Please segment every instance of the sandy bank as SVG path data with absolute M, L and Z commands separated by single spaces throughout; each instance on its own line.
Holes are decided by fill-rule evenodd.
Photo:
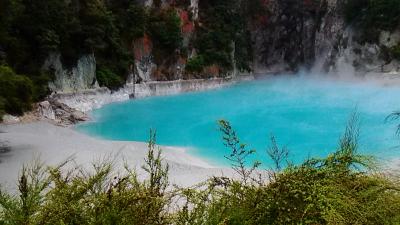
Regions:
M 0 125 L 0 142 L 6 142 L 12 149 L 8 152 L 0 153 L 0 185 L 7 189 L 14 189 L 18 176 L 20 170 L 24 164 L 31 163 L 34 159 L 39 157 L 46 165 L 56 165 L 70 157 L 74 158 L 77 164 L 85 167 L 105 158 L 115 158 L 114 161 L 117 168 L 121 167 L 124 161 L 128 162 L 131 167 L 138 169 L 139 176 L 144 173 L 140 168 L 147 152 L 147 143 L 131 142 L 107 141 L 94 138 L 88 136 L 77 132 L 70 128 L 64 128 L 52 125 L 45 122 L 36 122 L 35 123 L 8 125 Z M 204 160 L 192 156 L 185 152 L 185 149 L 172 147 L 162 147 L 165 160 L 170 166 L 170 179 L 171 183 L 183 186 L 190 186 L 201 182 L 214 175 L 222 175 L 233 176 L 232 170 L 223 168 L 214 168 Z

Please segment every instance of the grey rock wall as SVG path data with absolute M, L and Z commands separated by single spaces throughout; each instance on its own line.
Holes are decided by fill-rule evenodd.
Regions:
M 85 55 L 79 58 L 75 67 L 67 68 L 62 64 L 61 57 L 60 53 L 51 53 L 45 62 L 42 69 L 52 72 L 55 76 L 55 80 L 49 83 L 49 87 L 52 91 L 57 92 L 73 92 L 75 91 L 89 89 L 98 87 L 96 79 L 96 62 L 95 58 L 93 54 Z
M 379 43 L 358 43 L 360 32 L 346 23 L 343 14 L 344 0 L 299 1 L 293 0 L 272 0 L 268 6 L 271 13 L 266 24 L 253 32 L 255 59 L 255 72 L 277 73 L 290 71 L 295 72 L 304 69 L 317 73 L 323 73 L 343 75 L 367 75 L 373 73 L 399 73 L 399 62 L 387 56 L 387 50 L 400 42 L 400 31 L 391 32 L 381 31 Z

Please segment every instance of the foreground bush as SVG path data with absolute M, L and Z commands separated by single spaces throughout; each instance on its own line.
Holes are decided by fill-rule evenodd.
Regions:
M 246 161 L 254 152 L 241 143 L 235 132 L 228 122 L 219 121 L 225 145 L 231 149 L 231 154 L 226 157 L 231 163 L 234 170 L 240 175 L 240 180 L 223 177 L 214 177 L 194 188 L 173 188 L 168 185 L 168 166 L 164 166 L 161 160 L 160 150 L 155 148 L 155 135 L 151 134 L 148 154 L 144 168 L 148 175 L 146 181 L 139 180 L 134 171 L 127 169 L 125 175 L 115 176 L 109 164 L 95 166 L 92 173 L 76 170 L 66 172 L 63 165 L 56 168 L 45 169 L 40 165 L 28 170 L 24 168 L 19 183 L 19 194 L 14 196 L 1 191 L 0 198 L 0 224 L 374 224 L 400 224 L 400 186 L 395 179 L 376 172 L 373 159 L 357 153 L 357 127 L 351 122 L 340 141 L 338 150 L 324 159 L 310 159 L 300 165 L 292 165 L 287 158 L 287 149 L 277 147 L 274 137 L 268 152 L 274 162 L 276 168 L 265 173 L 267 177 L 260 175 L 261 170 L 257 169 L 260 164 L 256 162 L 249 167 Z
M 146 181 L 139 181 L 134 171 L 126 168 L 126 174 L 122 176 L 113 176 L 110 164 L 95 165 L 92 173 L 80 169 L 70 170 L 63 170 L 66 164 L 53 168 L 44 169 L 42 165 L 37 164 L 30 169 L 23 169 L 18 186 L 19 194 L 14 196 L 0 192 L 0 224 L 118 224 L 169 224 L 166 206 L 170 204 L 168 195 L 165 191 L 167 184 L 167 175 L 168 167 L 161 164 L 160 152 L 156 149 L 153 134 L 149 144 L 148 155 L 143 169 L 148 173 L 149 177 Z

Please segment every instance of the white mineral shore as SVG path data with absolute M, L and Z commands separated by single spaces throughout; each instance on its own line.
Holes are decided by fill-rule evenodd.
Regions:
M 147 153 L 147 144 L 138 142 L 107 141 L 87 136 L 70 128 L 59 127 L 46 122 L 35 122 L 31 123 L 23 123 L 11 125 L 0 125 L 0 142 L 6 143 L 10 147 L 10 151 L 6 152 L 0 153 L 0 184 L 3 189 L 14 191 L 16 187 L 18 176 L 23 166 L 31 164 L 37 158 L 47 166 L 55 166 L 72 157 L 76 164 L 85 168 L 90 168 L 91 164 L 102 161 L 105 159 L 112 160 L 117 171 L 123 169 L 124 162 L 128 163 L 129 167 L 136 168 L 139 176 L 144 176 L 144 171 L 139 168 L 144 164 L 144 159 Z M 234 176 L 233 170 L 226 168 L 217 168 L 212 166 L 205 160 L 189 155 L 184 148 L 170 147 L 160 147 L 163 151 L 163 157 L 170 167 L 169 177 L 170 183 L 186 187 L 198 184 L 213 176 Z

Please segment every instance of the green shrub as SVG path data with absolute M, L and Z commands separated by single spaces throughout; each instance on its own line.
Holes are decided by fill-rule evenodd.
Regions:
M 196 31 L 197 35 L 195 42 L 196 49 L 199 49 L 199 54 L 203 55 L 204 59 L 206 65 L 213 65 L 213 64 L 217 65 L 223 69 L 223 73 L 233 69 L 232 58 L 231 56 L 233 48 L 232 47 L 233 40 L 229 38 L 229 34 L 226 34 L 220 31 L 208 31 L 200 29 Z
M 400 60 L 400 44 L 399 44 L 395 46 L 390 49 L 390 52 L 393 57 L 394 58 L 398 60 Z
M 263 3 L 258 0 L 243 1 L 237 0 L 233 1 L 227 0 L 218 0 L 214 1 L 203 1 L 199 2 L 201 25 L 196 26 L 194 45 L 199 55 L 203 56 L 206 65 L 217 65 L 221 68 L 221 73 L 225 74 L 233 69 L 233 60 L 235 60 L 237 68 L 241 71 L 250 70 L 249 63 L 253 60 L 252 55 L 250 32 L 249 23 L 259 16 L 266 12 L 265 7 L 261 7 Z M 232 54 L 234 50 L 234 56 Z
M 181 31 L 181 21 L 179 16 L 175 10 L 171 9 L 159 11 L 155 9 L 151 11 L 148 24 L 148 31 L 154 45 L 155 55 L 157 61 L 159 61 L 165 56 L 170 57 L 172 53 L 173 55 L 175 50 L 179 49 L 182 45 L 182 41 L 183 39 Z
M 203 57 L 202 55 L 198 55 L 188 60 L 188 61 L 185 68 L 186 72 L 191 73 L 198 73 L 202 72 L 205 66 L 205 62 Z
M 3 99 L 4 109 L 5 112 L 13 115 L 22 115 L 26 111 L 31 109 L 32 100 L 33 96 L 33 84 L 31 80 L 26 76 L 18 75 L 9 67 L 5 66 L 0 66 L 0 97 Z
M 36 102 L 46 98 L 51 92 L 48 86 L 49 82 L 53 80 L 54 80 L 54 74 L 51 73 L 47 71 L 41 71 L 39 75 L 35 76 L 31 76 L 30 79 L 32 80 L 33 84 L 33 101 L 35 101 Z
M 146 8 L 139 6 L 135 4 L 130 4 L 130 5 L 127 12 L 128 12 L 128 18 L 129 20 L 127 25 L 128 29 L 128 34 L 132 36 L 131 40 L 132 39 L 143 37 L 146 31 L 147 20 L 149 16 Z M 124 29 L 126 28 L 125 26 Z
M 96 77 L 98 81 L 100 86 L 104 86 L 107 87 L 112 90 L 115 90 L 122 86 L 122 85 L 124 82 L 121 77 L 120 77 L 114 73 L 114 72 L 107 68 L 98 68 L 96 72 Z
M 237 69 L 242 72 L 247 71 L 247 72 L 251 72 L 252 70 L 250 64 L 253 60 L 253 53 L 251 43 L 249 40 L 251 40 L 251 35 L 249 31 L 244 31 L 240 32 L 235 41 L 235 54 L 234 56 L 236 64 Z
M 148 9 L 144 6 L 133 1 L 110 1 L 106 3 L 107 7 L 111 12 L 114 17 L 115 21 L 113 22 L 119 31 L 121 38 L 125 41 L 131 42 L 133 40 L 137 38 L 143 37 L 146 28 L 148 16 Z
M 355 21 L 363 19 L 362 17 L 363 17 L 368 7 L 369 0 L 350 0 L 348 1 L 347 1 L 344 8 L 344 12 L 345 18 L 348 23 L 355 22 Z

